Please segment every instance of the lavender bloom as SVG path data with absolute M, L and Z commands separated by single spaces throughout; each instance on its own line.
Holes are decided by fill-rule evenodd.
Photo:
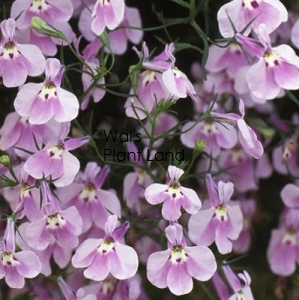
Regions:
M 198 212 L 201 207 L 201 202 L 195 191 L 191 189 L 183 187 L 181 185 L 179 182 L 179 178 L 183 175 L 184 171 L 174 166 L 169 165 L 168 170 L 168 174 L 169 178 L 167 184 L 161 184 L 155 183 L 147 187 L 144 195 L 146 199 L 150 204 L 155 205 L 163 202 L 162 211 L 163 219 L 164 217 L 166 220 L 175 221 L 182 215 L 180 210 L 182 206 L 189 214 L 194 214 Z
M 252 94 L 258 98 L 265 99 L 273 99 L 279 95 L 281 88 L 289 90 L 294 90 L 299 89 L 299 76 L 298 74 L 299 58 L 291 47 L 287 45 L 281 45 L 277 47 L 272 47 L 269 36 L 267 33 L 265 24 L 259 25 L 258 35 L 261 43 L 255 40 L 239 34 L 236 35 L 237 40 L 244 48 L 257 56 L 259 60 L 250 67 L 246 76 L 249 89 L 251 90 Z
M 58 195 L 65 202 L 64 207 L 75 206 L 81 214 L 83 221 L 83 232 L 86 232 L 94 223 L 98 228 L 104 229 L 107 219 L 111 213 L 121 217 L 121 209 L 119 199 L 113 192 L 102 189 L 102 186 L 110 170 L 111 169 L 107 166 L 101 169 L 95 162 L 89 162 L 86 166 L 84 174 L 80 173 L 79 174 L 75 182 L 68 186 L 58 191 Z
M 97 0 L 97 1 L 92 12 L 92 17 L 94 18 L 91 24 L 91 28 L 94 33 L 98 36 L 102 34 L 105 28 L 106 27 L 111 30 L 115 29 L 120 24 L 124 17 L 125 7 L 124 0 Z
M 27 83 L 21 88 L 15 100 L 14 105 L 17 112 L 22 116 L 28 118 L 30 124 L 45 124 L 52 118 L 58 122 L 67 122 L 76 118 L 78 114 L 79 104 L 77 97 L 73 94 L 65 90 L 60 87 L 62 79 L 64 68 L 57 59 L 48 59 L 46 62 L 46 80 L 42 83 L 38 84 L 34 83 Z
M 281 197 L 286 207 L 281 216 L 279 228 L 272 231 L 269 246 L 267 252 L 267 258 L 273 273 L 284 276 L 288 276 L 294 273 L 296 269 L 296 266 L 299 260 L 299 236 L 298 232 L 299 226 L 299 186 L 292 184 L 288 184 L 281 190 Z
M 45 178 L 54 180 L 54 184 L 58 187 L 66 186 L 71 183 L 74 179 L 79 170 L 80 166 L 79 160 L 73 155 L 69 151 L 73 150 L 84 145 L 89 142 L 89 138 L 87 135 L 86 137 L 76 138 L 64 138 L 57 142 L 53 141 L 48 142 L 44 148 L 31 156 L 27 160 L 24 165 L 24 170 L 35 179 L 40 179 Z
M 288 13 L 284 5 L 278 0 L 235 0 L 230 2 L 223 5 L 218 12 L 217 17 L 219 25 L 219 31 L 223 37 L 232 37 L 234 33 L 232 26 L 229 19 L 230 18 L 236 29 L 239 32 L 245 28 L 252 20 L 254 20 L 250 27 L 249 27 L 245 33 L 248 35 L 252 29 L 257 30 L 258 26 L 262 23 L 266 24 L 267 29 L 267 33 L 271 33 L 273 31 L 283 22 L 287 21 Z
M 209 246 L 215 241 L 218 251 L 222 254 L 230 253 L 232 250 L 232 244 L 231 240 L 235 240 L 238 238 L 243 226 L 243 216 L 238 203 L 230 201 L 230 199 L 233 193 L 233 184 L 230 182 L 225 183 L 221 181 L 218 184 L 218 189 L 210 174 L 207 177 L 207 185 L 210 201 L 210 207 L 202 210 L 190 217 L 189 224 L 189 234 L 190 238 L 195 244 L 200 245 Z
M 235 293 L 233 295 L 232 294 L 228 300 L 233 300 L 238 299 L 242 300 L 243 299 L 250 300 L 254 300 L 254 298 L 252 294 L 250 286 L 251 282 L 251 278 L 247 271 L 243 271 L 243 273 L 239 273 L 238 276 L 233 272 L 229 266 L 222 266 L 223 270 L 227 280 L 229 284 Z
M 10 218 L 7 219 L 7 225 L 4 237 L 4 241 L 0 243 L 0 254 L 1 258 L 0 263 L 0 280 L 4 277 L 7 284 L 10 288 L 15 288 L 19 289 L 24 287 L 25 283 L 24 277 L 27 278 L 34 278 L 40 273 L 41 269 L 41 264 L 37 256 L 34 252 L 26 250 L 18 252 L 15 252 L 15 234 L 14 221 Z
M 120 242 L 127 231 L 129 227 L 128 221 L 119 226 L 119 223 L 115 215 L 109 216 L 105 225 L 105 239 L 88 239 L 81 244 L 72 258 L 72 263 L 75 268 L 87 268 L 84 272 L 84 277 L 97 281 L 103 281 L 111 273 L 116 278 L 121 280 L 130 278 L 136 274 L 138 266 L 138 256 L 133 248 L 123 244 Z
M 183 236 L 182 226 L 178 224 L 174 224 L 167 227 L 165 230 L 168 241 L 168 250 L 152 253 L 149 258 L 147 264 L 147 277 L 151 283 L 159 288 L 164 288 L 168 287 L 173 294 L 178 295 L 183 295 L 191 292 L 193 288 L 193 284 L 192 277 L 200 281 L 208 281 L 213 275 L 217 268 L 216 260 L 211 250 L 203 246 L 198 246 L 188 247 Z
M 15 31 L 16 23 L 14 19 L 9 18 L 9 19 L 2 21 L 0 27 L 1 25 L 2 38 L 0 44 L 0 74 L 3 78 L 3 84 L 7 87 L 15 87 L 24 84 L 28 75 L 33 76 L 37 76 L 41 74 L 45 69 L 45 59 L 38 47 L 31 45 L 22 45 L 17 42 L 15 38 Z

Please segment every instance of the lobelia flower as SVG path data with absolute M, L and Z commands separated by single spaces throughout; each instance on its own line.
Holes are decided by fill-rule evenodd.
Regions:
M 255 55 L 259 60 L 249 68 L 246 78 L 249 88 L 254 96 L 263 99 L 274 99 L 280 94 L 281 89 L 292 90 L 299 89 L 299 58 L 291 47 L 287 45 L 281 45 L 277 47 L 272 47 L 269 36 L 266 31 L 266 24 L 261 24 L 258 29 L 257 35 L 258 34 L 260 42 L 237 33 L 236 36 L 237 41 L 247 50 Z
M 72 16 L 73 12 L 73 8 L 72 4 L 70 0 L 15 0 L 12 5 L 11 12 L 12 18 L 17 18 L 16 24 L 18 29 L 25 29 L 30 27 L 32 17 L 37 16 L 43 19 L 47 23 L 54 27 L 55 21 L 64 23 L 68 21 Z
M 43 144 L 47 142 L 56 138 L 64 128 L 69 128 L 69 125 L 65 123 L 57 123 L 56 121 L 52 120 L 44 124 L 38 125 L 33 125 L 29 123 L 28 117 L 23 117 L 19 116 L 16 112 L 12 112 L 7 115 L 3 124 L 0 130 L 0 146 L 1 150 L 6 151 L 10 150 L 12 148 L 17 155 L 23 159 L 27 159 L 30 155 L 27 151 L 35 153 L 38 149 L 37 147 L 41 148 Z
M 7 223 L 6 230 L 4 236 L 4 240 L 0 242 L 0 254 L 1 258 L 0 265 L 0 280 L 4 277 L 7 285 L 11 288 L 15 288 L 20 289 L 24 287 L 25 283 L 24 277 L 27 278 L 34 278 L 40 273 L 41 269 L 41 264 L 37 256 L 34 252 L 26 250 L 18 252 L 15 252 L 15 231 L 14 222 L 11 218 L 7 218 Z
M 176 223 L 168 226 L 165 231 L 168 241 L 168 250 L 152 253 L 148 259 L 147 266 L 147 278 L 151 283 L 161 289 L 168 287 L 173 294 L 178 295 L 183 295 L 191 292 L 193 288 L 193 284 L 192 277 L 200 281 L 206 281 L 210 279 L 216 271 L 217 267 L 215 258 L 211 250 L 203 246 L 187 246 L 183 234 L 183 230 L 181 225 Z
M 198 245 L 209 246 L 215 241 L 218 251 L 222 254 L 230 253 L 232 250 L 232 240 L 236 240 L 238 238 L 243 226 L 243 216 L 239 204 L 235 202 L 229 201 L 233 193 L 233 183 L 220 181 L 217 188 L 215 183 L 210 174 L 207 174 L 207 187 L 210 200 L 210 207 L 207 208 L 200 211 L 196 214 L 190 217 L 188 226 L 189 228 L 189 234 L 191 241 Z
M 84 277 L 97 281 L 105 280 L 110 273 L 116 278 L 121 280 L 130 278 L 136 274 L 138 266 L 138 257 L 135 251 L 132 247 L 125 245 L 120 242 L 129 228 L 129 223 L 125 222 L 119 226 L 119 223 L 116 215 L 110 215 L 105 225 L 105 237 L 100 239 L 86 239 L 78 248 L 72 259 L 72 263 L 75 268 L 86 268 L 84 271 Z
M 197 103 L 196 92 L 193 86 L 185 74 L 175 67 L 175 57 L 173 56 L 174 48 L 174 44 L 172 43 L 165 45 L 165 50 L 149 61 L 149 52 L 145 43 L 143 43 L 143 51 L 142 53 L 135 49 L 136 52 L 141 59 L 143 59 L 142 66 L 148 70 L 140 74 L 138 82 L 136 93 L 138 97 L 129 97 L 125 104 L 126 112 L 127 116 L 137 118 L 136 112 L 139 118 L 144 119 L 146 116 L 145 110 L 150 113 L 154 108 L 154 104 L 162 100 L 170 99 L 175 102 L 179 98 L 185 98 L 188 96 Z
M 161 184 L 155 183 L 147 187 L 144 194 L 145 199 L 151 204 L 155 205 L 163 202 L 162 210 L 162 214 L 163 218 L 167 220 L 174 221 L 180 218 L 181 214 L 181 206 L 185 209 L 188 214 L 194 214 L 198 212 L 201 207 L 201 202 L 198 196 L 194 190 L 180 186 L 179 178 L 183 175 L 184 171 L 174 166 L 170 165 L 168 168 L 168 177 L 167 184 Z
M 58 284 L 60 289 L 66 300 L 77 300 L 77 298 L 75 294 L 75 292 L 66 282 L 60 275 L 58 278 Z
M 238 137 L 239 135 L 239 140 L 245 152 L 250 155 L 257 159 L 261 158 L 264 152 L 263 147 L 261 143 L 258 139 L 254 131 L 247 124 L 244 119 L 245 115 L 245 110 L 244 103 L 240 98 L 239 106 L 239 110 L 241 114 L 241 117 L 233 113 L 223 114 L 221 113 L 211 112 L 211 114 L 214 118 L 232 123 L 237 125 L 239 132 Z
M 209 154 L 211 153 L 214 157 L 219 155 L 221 148 L 230 149 L 236 145 L 237 141 L 237 133 L 235 129 L 232 125 L 228 124 L 223 125 L 218 122 L 216 122 L 212 119 L 208 119 L 198 123 L 194 121 L 187 122 L 182 128 L 181 131 L 183 132 L 180 137 L 181 140 L 184 145 L 190 148 L 194 148 L 196 141 L 200 139 L 206 141 L 206 147 L 204 151 Z
M 238 277 L 229 266 L 222 266 L 223 271 L 228 282 L 234 292 L 234 294 L 229 297 L 228 300 L 243 299 L 250 300 L 254 300 L 254 298 L 252 294 L 250 286 L 251 282 L 251 278 L 247 271 L 244 270 L 243 273 L 238 273 Z
M 267 252 L 267 259 L 269 263 L 271 271 L 275 274 L 284 276 L 288 276 L 294 273 L 299 260 L 299 236 L 298 232 L 299 228 L 299 187 L 294 184 L 288 184 L 281 190 L 281 197 L 286 207 L 281 215 L 279 228 L 272 230 L 271 236 Z
M 106 26 L 110 30 L 112 30 L 119 26 L 123 19 L 124 18 L 125 6 L 124 0 L 97 0 L 93 9 L 92 14 L 93 20 L 91 24 L 91 28 L 95 35 L 99 36 L 103 33 Z
M 288 13 L 284 5 L 278 0 L 234 0 L 230 2 L 223 5 L 219 10 L 217 16 L 218 23 L 220 32 L 222 36 L 226 38 L 234 36 L 234 30 L 230 22 L 232 22 L 235 29 L 239 32 L 245 28 L 251 21 L 253 21 L 251 25 L 245 32 L 246 35 L 250 34 L 251 28 L 256 31 L 258 27 L 261 23 L 265 24 L 267 29 L 267 33 L 270 33 L 276 29 L 282 22 L 286 22 L 288 18 Z
M 73 155 L 69 151 L 73 150 L 84 145 L 89 141 L 90 137 L 88 136 L 76 138 L 66 138 L 67 131 L 60 133 L 59 141 L 49 141 L 42 150 L 39 151 L 28 158 L 24 165 L 24 170 L 35 179 L 40 179 L 44 178 L 54 180 L 53 183 L 58 187 L 66 186 L 71 183 L 74 179 L 79 170 L 80 166 L 79 160 Z
M 31 223 L 26 230 L 26 241 L 30 247 L 36 250 L 45 250 L 50 244 L 57 243 L 62 248 L 64 247 L 73 249 L 77 247 L 79 243 L 78 237 L 82 231 L 82 219 L 77 209 L 73 206 L 63 210 L 60 209 L 58 205 L 58 201 L 50 190 L 49 185 L 43 181 L 41 186 L 43 198 L 42 217 L 38 220 Z
M 45 69 L 45 59 L 41 52 L 39 48 L 33 45 L 23 45 L 18 43 L 15 38 L 15 33 L 16 21 L 10 18 L 9 19 L 2 21 L 0 27 L 1 27 L 2 37 L 0 44 L 0 74 L 3 78 L 3 82 L 4 86 L 9 87 L 16 87 L 22 85 L 26 80 L 27 76 L 37 76 L 41 74 Z
M 134 44 L 139 44 L 141 40 L 143 35 L 143 31 L 129 28 L 116 28 L 116 30 L 111 31 L 107 34 L 111 50 L 114 55 L 121 55 L 125 53 L 128 45 L 128 41 Z M 83 9 L 82 13 L 81 13 L 78 25 L 79 29 L 84 37 L 92 44 L 94 44 L 98 51 L 103 45 L 102 41 L 97 38 L 91 28 L 92 16 L 90 15 L 90 11 L 93 7 L 92 5 L 87 8 Z M 126 6 L 125 8 L 124 17 L 122 21 L 119 25 L 125 27 L 133 27 L 140 28 L 142 27 L 140 14 L 138 8 L 133 8 Z M 111 52 L 105 45 L 104 48 L 105 52 Z
M 46 80 L 42 83 L 38 84 L 34 83 L 27 83 L 20 89 L 14 102 L 14 106 L 19 115 L 28 118 L 30 124 L 46 124 L 51 118 L 60 123 L 65 122 L 69 122 L 77 117 L 79 109 L 79 103 L 77 97 L 73 94 L 65 90 L 60 87 L 64 70 L 64 68 L 60 63 L 58 59 L 52 58 L 46 60 Z
M 228 300 L 230 296 L 230 294 L 228 288 L 221 277 L 218 272 L 217 273 L 216 271 L 211 280 L 216 290 L 217 294 L 221 300 Z M 233 300 L 241 300 L 237 298 Z
M 64 203 L 63 207 L 75 206 L 81 214 L 83 221 L 83 232 L 85 232 L 92 227 L 93 223 L 99 228 L 104 229 L 107 219 L 111 213 L 121 217 L 121 208 L 119 198 L 112 192 L 101 188 L 110 170 L 111 169 L 107 166 L 101 169 L 95 162 L 89 162 L 86 166 L 84 173 L 79 173 L 75 181 L 67 187 L 59 189 L 58 194 L 59 197 Z

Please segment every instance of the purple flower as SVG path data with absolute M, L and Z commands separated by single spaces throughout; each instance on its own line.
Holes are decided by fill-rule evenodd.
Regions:
M 246 76 L 249 89 L 255 97 L 263 99 L 273 99 L 279 95 L 281 88 L 289 90 L 294 90 L 299 89 L 299 77 L 298 73 L 299 65 L 299 58 L 291 47 L 287 45 L 282 45 L 272 48 L 269 36 L 266 31 L 265 23 L 259 26 L 258 35 L 261 43 L 237 33 L 236 37 L 238 41 L 245 49 L 253 53 L 258 57 L 258 61 L 251 66 L 248 71 Z
M 210 207 L 202 210 L 190 217 L 189 224 L 189 234 L 190 238 L 195 244 L 200 245 L 209 246 L 215 241 L 217 247 L 220 253 L 224 254 L 232 252 L 232 244 L 231 240 L 235 240 L 238 238 L 243 226 L 243 217 L 238 203 L 230 201 L 230 199 L 233 193 L 233 184 L 230 182 L 225 183 L 221 180 L 218 184 L 218 189 L 210 174 L 207 177 L 207 185 L 210 201 Z
M 71 183 L 74 179 L 79 170 L 80 166 L 79 160 L 73 155 L 69 151 L 73 150 L 87 143 L 88 143 L 89 137 L 87 136 L 85 137 L 64 139 L 57 142 L 50 141 L 43 149 L 34 154 L 28 158 L 24 165 L 24 170 L 35 179 L 40 179 L 45 178 L 54 180 L 54 183 L 57 187 L 66 186 Z
M 168 286 L 171 292 L 176 295 L 183 295 L 191 292 L 193 288 L 193 284 L 192 277 L 200 281 L 208 281 L 213 275 L 217 268 L 216 260 L 211 250 L 203 246 L 198 246 L 188 247 L 183 236 L 183 231 L 182 226 L 178 224 L 174 224 L 167 227 L 165 230 L 168 241 L 168 250 L 156 252 L 150 255 L 147 264 L 147 277 L 150 282 L 159 288 L 165 288 Z
M 296 266 L 299 260 L 299 236 L 298 232 L 299 226 L 299 186 L 292 184 L 288 184 L 281 190 L 281 197 L 286 207 L 281 215 L 279 228 L 272 230 L 270 241 L 267 252 L 267 258 L 273 273 L 284 276 L 288 276 L 294 273 L 296 269 Z
M 238 276 L 233 272 L 229 266 L 223 266 L 222 268 L 229 284 L 235 293 L 229 298 L 229 300 L 242 299 L 250 300 L 254 300 L 254 298 L 252 294 L 250 286 L 251 282 L 251 278 L 247 271 L 244 270 L 243 273 L 238 273 Z
M 24 287 L 25 283 L 24 277 L 27 278 L 34 278 L 40 273 L 41 269 L 41 264 L 37 256 L 34 252 L 26 250 L 25 251 L 15 252 L 15 233 L 14 222 L 11 218 L 7 218 L 7 225 L 4 237 L 4 241 L 0 243 L 0 280 L 4 277 L 7 284 L 10 288 L 15 288 L 19 289 Z
M 15 87 L 24 84 L 28 75 L 33 76 L 37 76 L 41 74 L 45 69 L 45 59 L 38 47 L 32 45 L 28 45 L 18 44 L 14 37 L 16 24 L 15 20 L 10 18 L 1 22 L 2 38 L 0 44 L 0 74 L 3 78 L 3 84 L 7 87 Z
M 183 175 L 184 171 L 174 166 L 170 165 L 168 168 L 168 174 L 169 178 L 167 184 L 161 184 L 155 183 L 147 187 L 144 195 L 146 199 L 150 204 L 155 205 L 163 202 L 162 211 L 163 218 L 167 220 L 174 221 L 178 219 L 181 215 L 181 206 L 185 209 L 188 214 L 194 214 L 198 212 L 201 207 L 201 202 L 198 196 L 194 190 L 187 188 L 183 187 L 179 182 L 179 178 Z
M 111 169 L 107 166 L 101 169 L 95 162 L 89 162 L 86 166 L 84 174 L 80 173 L 79 174 L 75 182 L 68 186 L 58 191 L 59 196 L 65 204 L 65 207 L 74 206 L 79 210 L 83 220 L 83 232 L 86 232 L 95 222 L 95 225 L 103 230 L 108 217 L 111 213 L 121 217 L 121 209 L 118 197 L 111 191 L 102 189 L 102 186 L 110 170 Z
M 47 23 L 54 26 L 55 21 L 60 22 L 67 22 L 71 17 L 73 13 L 73 7 L 70 0 L 17 0 L 12 3 L 11 14 L 12 18 L 17 18 L 16 24 L 18 29 L 25 29 L 30 27 L 32 17 L 37 16 L 43 19 Z
M 98 36 L 102 34 L 106 26 L 110 30 L 112 30 L 119 26 L 123 19 L 124 18 L 125 6 L 124 0 L 97 0 L 97 1 L 92 12 L 92 17 L 94 18 L 91 24 L 91 28 L 94 34 Z
M 278 0 L 235 0 L 230 2 L 223 5 L 218 12 L 217 16 L 219 27 L 220 32 L 223 37 L 232 37 L 234 34 L 233 28 L 230 22 L 229 18 L 230 18 L 236 30 L 239 32 L 245 28 L 252 20 L 254 20 L 250 27 L 246 30 L 246 35 L 250 34 L 251 28 L 257 30 L 258 26 L 262 23 L 266 24 L 267 32 L 270 33 L 276 29 L 281 23 L 287 21 L 288 13 L 284 5 Z
M 51 245 L 57 243 L 61 248 L 65 248 L 64 247 L 73 249 L 77 247 L 79 244 L 78 236 L 81 234 L 82 228 L 82 219 L 77 209 L 73 206 L 65 210 L 61 210 L 56 208 L 51 204 L 44 204 L 43 211 L 44 214 L 42 218 L 38 220 L 33 222 L 27 227 L 26 232 L 26 241 L 30 247 L 36 250 L 44 250 Z
M 128 230 L 129 226 L 128 221 L 119 226 L 119 223 L 116 215 L 110 215 L 105 225 L 105 239 L 89 239 L 83 242 L 76 251 L 72 259 L 72 263 L 75 268 L 87 268 L 84 272 L 84 277 L 97 281 L 103 281 L 111 273 L 116 278 L 121 280 L 130 278 L 136 274 L 138 266 L 138 258 L 135 250 L 131 247 L 120 243 L 120 241 Z
M 224 114 L 220 113 L 213 112 L 211 113 L 214 118 L 233 124 L 236 124 L 239 130 L 239 140 L 245 152 L 250 155 L 257 159 L 258 159 L 263 155 L 264 151 L 263 146 L 257 138 L 257 136 L 253 130 L 247 124 L 244 119 L 245 115 L 245 110 L 244 103 L 240 98 L 239 106 L 239 110 L 241 114 L 241 117 L 233 113 Z
M 14 105 L 17 112 L 22 116 L 28 118 L 30 124 L 45 124 L 52 118 L 58 122 L 67 122 L 76 118 L 78 114 L 79 104 L 77 97 L 73 94 L 65 90 L 60 87 L 63 74 L 64 68 L 57 59 L 53 58 L 46 61 L 46 80 L 42 83 L 38 84 L 34 83 L 27 83 L 21 88 L 15 100 Z
M 218 122 L 216 122 L 212 119 L 208 119 L 196 124 L 194 121 L 188 122 L 182 127 L 181 131 L 183 132 L 180 137 L 183 144 L 188 147 L 194 148 L 196 140 L 203 139 L 206 143 L 206 147 L 204 151 L 209 154 L 212 153 L 214 157 L 219 155 L 221 148 L 230 149 L 236 145 L 237 141 L 237 133 L 235 129 L 232 125 L 228 124 L 223 125 Z

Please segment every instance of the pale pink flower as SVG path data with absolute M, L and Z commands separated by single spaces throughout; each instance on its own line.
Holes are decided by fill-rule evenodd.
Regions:
M 15 38 L 15 33 L 16 21 L 10 18 L 1 22 L 1 26 L 2 38 L 0 44 L 0 74 L 3 78 L 3 84 L 7 87 L 15 87 L 24 84 L 28 75 L 33 76 L 37 76 L 41 74 L 45 69 L 45 59 L 38 47 L 33 45 L 23 45 L 18 43 Z
M 218 251 L 222 254 L 230 253 L 232 250 L 232 240 L 236 240 L 238 238 L 243 226 L 243 216 L 239 204 L 230 200 L 233 193 L 233 183 L 220 181 L 217 188 L 216 184 L 210 174 L 207 177 L 207 185 L 210 201 L 210 207 L 207 208 L 200 211 L 196 214 L 190 217 L 189 224 L 189 235 L 191 240 L 198 245 L 209 246 L 215 241 Z
M 119 226 L 119 223 L 116 215 L 110 215 L 105 225 L 105 237 L 100 239 L 89 239 L 83 242 L 76 251 L 72 259 L 72 263 L 75 268 L 86 268 L 84 272 L 84 277 L 97 281 L 103 281 L 110 273 L 116 278 L 121 280 L 130 278 L 136 274 L 138 266 L 138 258 L 134 249 L 120 242 L 127 231 L 130 223 L 126 222 Z
M 91 24 L 91 28 L 94 34 L 98 36 L 102 34 L 106 26 L 110 30 L 112 30 L 119 26 L 124 17 L 125 7 L 124 0 L 97 0 L 92 13 L 93 20 Z
M 193 277 L 200 281 L 208 281 L 213 275 L 217 268 L 216 260 L 211 250 L 203 246 L 196 246 L 188 247 L 183 236 L 183 231 L 182 226 L 178 224 L 174 224 L 167 227 L 165 230 L 168 241 L 168 250 L 152 253 L 149 258 L 147 264 L 147 278 L 151 283 L 161 289 L 168 287 L 173 294 L 178 295 L 183 295 L 191 292 L 193 288 Z
M 248 35 L 252 29 L 256 31 L 259 25 L 262 23 L 266 24 L 267 29 L 267 33 L 271 33 L 273 31 L 283 22 L 287 21 L 288 13 L 284 5 L 278 0 L 234 0 L 230 2 L 223 5 L 218 12 L 217 17 L 219 25 L 219 29 L 222 36 L 227 38 L 234 36 L 234 31 L 229 19 L 230 18 L 237 32 L 239 32 L 245 28 L 251 21 L 253 21 L 251 25 L 245 33 Z
M 60 63 L 58 59 L 53 58 L 46 61 L 46 80 L 42 83 L 38 84 L 34 83 L 27 83 L 21 88 L 14 102 L 15 110 L 23 117 L 27 117 L 30 124 L 45 124 L 52 118 L 58 122 L 67 122 L 76 118 L 79 110 L 79 103 L 77 97 L 73 94 L 65 90 L 60 87 L 64 70 L 64 68 Z
M 201 207 L 201 202 L 198 196 L 194 190 L 187 188 L 183 187 L 179 182 L 179 178 L 183 175 L 184 171 L 174 166 L 170 165 L 168 168 L 168 177 L 167 184 L 161 184 L 155 183 L 147 187 L 144 194 L 145 199 L 151 204 L 154 205 L 159 204 L 163 202 L 162 211 L 162 216 L 167 220 L 174 221 L 181 217 L 181 206 L 185 209 L 188 214 L 194 214 L 198 212 Z

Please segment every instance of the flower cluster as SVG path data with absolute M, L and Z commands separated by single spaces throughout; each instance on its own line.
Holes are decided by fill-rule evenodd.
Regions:
M 268 299 L 295 299 L 299 257 L 299 55 L 299 11 L 297 6 L 285 6 L 281 0 L 233 0 L 227 3 L 175 0 L 171 1 L 77 0 L 14 0 L 3 4 L 1 9 L 0 64 L 1 115 L 0 124 L 0 299 L 131 300 L 164 299 L 189 294 L 199 299 L 259 299 L 267 294 Z

